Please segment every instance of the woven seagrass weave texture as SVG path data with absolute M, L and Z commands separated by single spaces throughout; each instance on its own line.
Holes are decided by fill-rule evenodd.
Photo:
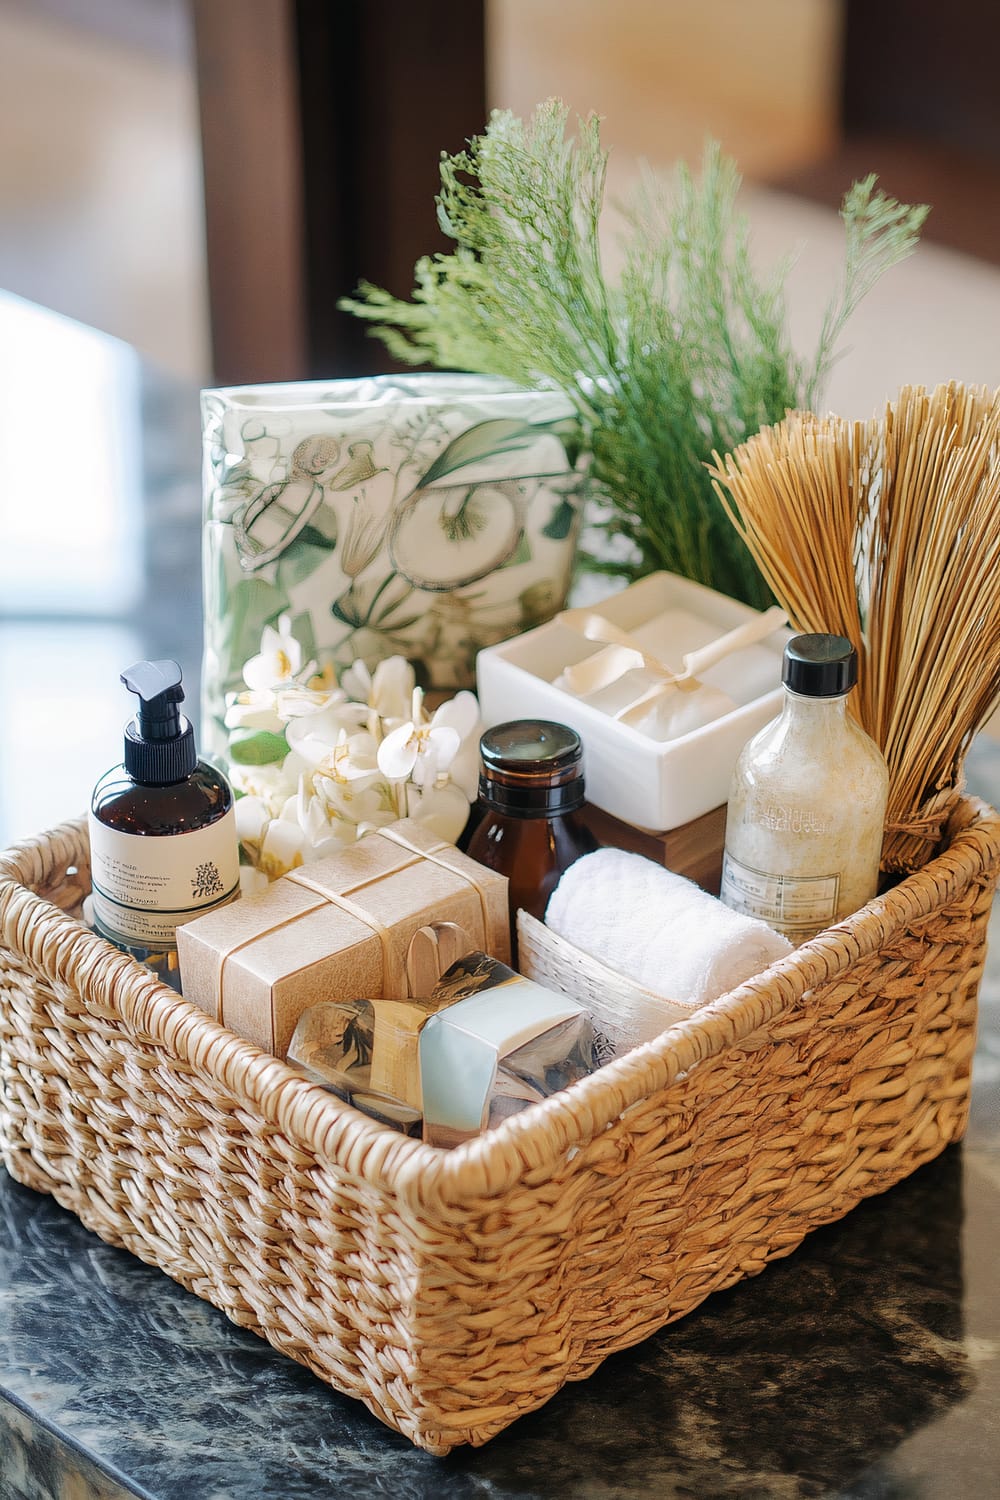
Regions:
M 5 1165 L 19 1181 L 51 1193 L 100 1235 L 162 1269 L 433 1453 L 484 1441 L 604 1360 L 795 1247 L 811 1228 L 834 1219 L 927 1161 L 963 1133 L 986 927 L 1000 855 L 1000 818 L 968 799 L 953 823 L 949 847 L 925 869 L 752 981 L 577 1085 L 451 1153 L 406 1140 L 350 1109 L 212 1021 L 70 916 L 89 886 L 85 826 L 76 822 L 13 850 L 0 862 L 0 1140 Z

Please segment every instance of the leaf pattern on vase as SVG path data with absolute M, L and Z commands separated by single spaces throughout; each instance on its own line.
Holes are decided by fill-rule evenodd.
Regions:
M 383 544 L 387 527 L 385 519 L 374 514 L 363 497 L 355 497 L 342 546 L 340 561 L 344 572 L 352 581 L 374 562 Z
M 448 591 L 475 583 L 503 565 L 516 552 L 524 531 L 524 489 L 521 481 L 499 480 L 437 487 L 425 486 L 414 491 L 394 513 L 389 535 L 389 555 L 397 571 L 416 587 L 430 592 Z M 431 549 L 426 538 L 436 532 L 447 545 Z
M 553 392 L 532 392 L 480 377 L 423 375 L 204 392 L 202 401 L 206 467 L 204 716 L 211 753 L 224 750 L 210 726 L 221 721 L 225 693 L 238 689 L 245 643 L 285 612 L 319 664 L 343 668 L 356 657 L 371 665 L 398 653 L 419 664 L 427 686 L 455 688 L 473 684 L 476 651 L 547 617 L 565 602 L 587 486 L 587 458 L 580 453 L 578 424 L 565 399 Z
M 408 614 L 400 612 L 412 598 L 414 591 L 408 581 L 391 572 L 387 577 L 360 584 L 353 580 L 350 587 L 331 607 L 333 615 L 350 627 L 350 633 L 343 644 L 353 649 L 353 654 L 344 659 L 346 663 L 360 657 L 368 666 L 387 656 L 405 651 L 406 633 L 422 620 L 422 608 Z
M 373 456 L 374 443 L 370 440 L 362 440 L 349 445 L 348 449 L 349 461 L 329 480 L 329 486 L 332 490 L 339 491 L 349 490 L 375 477 L 381 472 L 386 472 L 386 466 L 376 466 Z
M 322 478 L 340 460 L 340 445 L 333 437 L 311 436 L 298 444 L 293 453 L 289 477 L 264 487 L 234 517 L 235 538 L 241 564 L 246 571 L 255 572 L 278 558 L 297 537 L 323 502 L 324 494 Z

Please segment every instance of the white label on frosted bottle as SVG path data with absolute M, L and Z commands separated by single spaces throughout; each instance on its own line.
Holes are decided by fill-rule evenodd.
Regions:
M 799 876 L 779 875 L 757 870 L 737 860 L 727 851 L 724 858 L 720 899 L 733 910 L 760 919 L 790 936 L 798 933 L 811 933 L 833 921 L 836 915 L 840 884 L 840 874 Z
M 202 829 L 171 836 L 148 836 L 131 834 L 107 827 L 91 813 L 89 820 L 94 917 L 101 932 L 115 943 L 167 952 L 176 948 L 175 927 L 231 900 L 239 891 L 239 862 L 234 810 L 230 808 L 223 817 Z

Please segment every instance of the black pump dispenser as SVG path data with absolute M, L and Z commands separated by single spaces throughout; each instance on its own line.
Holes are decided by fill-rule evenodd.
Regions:
M 121 682 L 140 699 L 138 714 L 125 726 L 124 765 L 130 777 L 141 785 L 165 785 L 186 779 L 196 768 L 198 760 L 192 725 L 180 712 L 179 707 L 184 698 L 181 668 L 176 661 L 166 659 L 154 661 L 140 661 L 121 674 Z

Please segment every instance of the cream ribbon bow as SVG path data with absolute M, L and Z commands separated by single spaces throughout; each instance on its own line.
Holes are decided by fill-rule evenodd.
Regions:
M 676 690 L 690 692 L 702 687 L 700 675 L 734 652 L 759 642 L 774 631 L 787 624 L 787 616 L 780 607 L 776 606 L 682 658 L 682 670 L 677 671 L 645 652 L 631 636 L 598 613 L 584 609 L 567 609 L 556 616 L 557 621 L 577 631 L 590 640 L 605 643 L 605 649 L 564 670 L 561 682 L 576 696 L 588 696 L 612 684 L 629 671 L 641 669 L 657 679 L 656 684 L 643 692 L 639 698 L 615 712 L 613 718 L 629 725 L 645 715 L 657 700 Z

